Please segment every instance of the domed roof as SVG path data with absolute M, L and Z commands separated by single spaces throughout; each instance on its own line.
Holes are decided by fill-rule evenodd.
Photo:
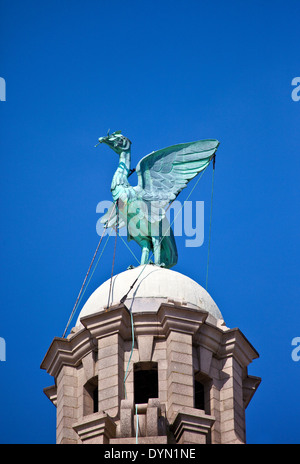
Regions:
M 211 323 L 223 318 L 216 304 L 206 290 L 190 278 L 176 271 L 149 264 L 150 265 L 142 265 L 113 276 L 112 283 L 110 278 L 96 289 L 84 305 L 80 313 L 76 323 L 76 328 L 81 326 L 80 319 L 85 316 L 91 315 L 105 309 L 109 306 L 119 304 L 121 299 L 128 294 L 125 304 L 133 313 L 142 312 L 153 312 L 157 311 L 162 303 L 166 303 L 183 304 L 190 308 L 203 310 L 208 312 L 210 317 Z M 133 288 L 128 292 L 133 283 L 138 279 Z

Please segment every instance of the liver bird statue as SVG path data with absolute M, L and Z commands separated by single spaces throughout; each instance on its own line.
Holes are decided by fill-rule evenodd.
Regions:
M 126 226 L 128 240 L 134 239 L 142 249 L 141 264 L 149 264 L 149 256 L 152 252 L 154 256 L 154 264 L 171 269 L 177 262 L 178 256 L 174 235 L 166 216 L 166 209 L 187 185 L 189 181 L 206 168 L 215 155 L 219 142 L 214 139 L 210 139 L 178 144 L 152 152 L 141 159 L 134 170 L 131 170 L 131 141 L 121 134 L 120 130 L 98 139 L 98 144 L 105 143 L 119 155 L 119 163 L 111 184 L 111 190 L 114 203 L 100 221 L 108 227 L 119 228 Z M 133 171 L 136 171 L 138 178 L 138 185 L 133 187 L 129 183 L 128 179 Z

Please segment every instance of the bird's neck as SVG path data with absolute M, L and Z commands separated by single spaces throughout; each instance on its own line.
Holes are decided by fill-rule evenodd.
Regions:
M 130 151 L 123 151 L 119 156 L 119 163 L 116 171 L 113 177 L 112 183 L 111 186 L 111 190 L 114 190 L 117 186 L 122 185 L 129 185 L 128 182 L 127 178 L 129 174 L 130 170 Z
M 119 161 L 118 170 L 119 170 L 125 173 L 126 177 L 128 176 L 130 169 L 130 152 L 128 151 L 129 152 L 125 151 L 127 152 L 123 152 L 120 154 Z

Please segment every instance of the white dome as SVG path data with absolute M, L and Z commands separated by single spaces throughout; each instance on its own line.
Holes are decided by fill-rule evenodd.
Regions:
M 76 323 L 76 328 L 81 326 L 80 319 L 85 316 L 91 315 L 107 308 L 110 286 L 111 284 L 111 292 L 109 302 L 110 306 L 119 304 L 124 295 L 128 294 L 125 304 L 133 313 L 142 312 L 153 312 L 157 311 L 162 303 L 168 303 L 183 304 L 190 308 L 203 310 L 208 312 L 209 316 L 208 320 L 215 322 L 223 319 L 222 315 L 217 306 L 207 291 L 192 279 L 182 274 L 172 270 L 153 265 L 141 265 L 141 266 L 128 270 L 116 275 L 112 279 L 112 285 L 110 278 L 96 289 L 84 305 L 80 313 Z M 138 279 L 133 288 L 129 291 L 131 286 L 138 277 Z

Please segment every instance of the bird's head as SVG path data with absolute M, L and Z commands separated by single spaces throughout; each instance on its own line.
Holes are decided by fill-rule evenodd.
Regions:
M 115 151 L 119 155 L 123 152 L 129 152 L 130 150 L 131 145 L 131 141 L 127 138 L 121 134 L 121 131 L 117 131 L 112 133 L 113 134 L 109 134 L 109 130 L 108 133 L 106 137 L 101 137 L 98 139 L 98 143 L 96 146 L 101 143 L 105 143 L 106 144 Z

